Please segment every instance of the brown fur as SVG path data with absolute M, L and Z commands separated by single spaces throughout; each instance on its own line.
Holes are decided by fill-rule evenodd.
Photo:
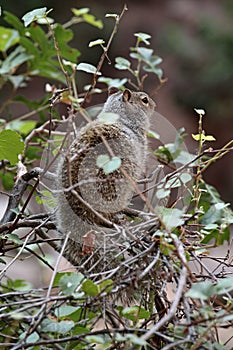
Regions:
M 137 181 L 144 170 L 146 157 L 147 140 L 146 136 L 149 126 L 149 118 L 153 112 L 155 104 L 144 92 L 132 92 L 126 89 L 123 93 L 119 91 L 112 93 L 109 97 L 101 113 L 110 112 L 119 114 L 119 119 L 113 124 L 108 124 L 98 119 L 82 128 L 79 134 L 67 151 L 66 156 L 61 158 L 58 167 L 56 187 L 61 190 L 57 197 L 57 204 L 58 208 L 56 216 L 60 233 L 63 237 L 70 232 L 70 238 L 64 254 L 75 265 L 80 263 L 80 254 L 83 236 L 89 231 L 93 229 L 97 230 L 97 245 L 103 243 L 105 233 L 100 228 L 112 226 L 105 221 L 107 220 L 113 223 L 119 223 L 119 215 L 128 204 L 134 191 L 133 182 Z M 110 157 L 115 156 L 121 158 L 121 164 L 120 168 L 106 175 L 103 170 L 96 165 L 97 156 L 106 154 Z

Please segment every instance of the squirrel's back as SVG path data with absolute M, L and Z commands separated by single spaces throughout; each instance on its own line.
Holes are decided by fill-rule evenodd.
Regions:
M 77 265 L 80 260 L 80 251 L 83 241 L 83 236 L 91 230 L 95 229 L 100 232 L 97 234 L 97 245 L 102 244 L 104 233 L 99 231 L 104 227 L 111 227 L 112 223 L 119 223 L 119 214 L 128 205 L 138 180 L 143 172 L 145 167 L 147 142 L 146 134 L 149 127 L 149 118 L 153 112 L 155 105 L 148 95 L 143 92 L 132 92 L 127 89 L 123 92 L 112 89 L 101 113 L 95 121 L 91 122 L 81 129 L 77 137 L 61 158 L 58 165 L 56 187 L 58 191 L 56 216 L 58 229 L 63 238 L 69 233 L 71 241 L 66 248 L 66 256 L 72 263 Z M 113 123 L 103 122 L 102 115 L 108 112 L 118 114 L 118 119 Z M 105 154 L 109 166 L 109 170 L 99 164 L 97 159 Z M 114 161 L 119 163 L 114 171 Z

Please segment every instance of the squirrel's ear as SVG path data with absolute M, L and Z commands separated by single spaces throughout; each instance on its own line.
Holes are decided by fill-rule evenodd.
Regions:
M 130 101 L 132 93 L 129 89 L 125 89 L 123 93 L 123 101 L 127 102 Z
M 119 92 L 119 89 L 115 87 L 110 87 L 108 90 L 108 96 L 109 96 L 115 93 Z

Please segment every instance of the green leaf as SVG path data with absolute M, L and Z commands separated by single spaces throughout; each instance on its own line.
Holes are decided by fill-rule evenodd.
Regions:
M 50 24 L 54 23 L 54 19 L 50 17 L 46 16 L 46 18 L 42 17 L 43 18 L 38 18 L 37 21 L 38 24 L 46 24 L 46 26 L 49 22 Z M 50 9 L 49 13 L 51 11 Z M 48 15 L 48 12 L 47 13 Z
M 126 59 L 122 57 L 117 57 L 115 60 L 116 64 L 115 65 L 116 68 L 120 70 L 126 70 L 130 69 L 131 63 L 131 62 Z
M 95 296 L 99 294 L 99 289 L 98 287 L 92 280 L 88 279 L 82 283 L 82 289 L 85 293 L 87 295 L 91 296 Z
M 98 117 L 98 119 L 102 121 L 106 124 L 108 125 L 113 124 L 119 119 L 119 115 L 115 113 L 109 112 L 103 112 L 105 113 L 101 113 Z
M 162 60 L 163 59 L 156 55 L 153 55 L 153 51 L 154 50 L 143 47 L 136 47 L 138 48 L 134 48 L 135 51 L 137 51 L 130 54 L 131 57 L 136 59 L 145 63 L 145 64 L 143 67 L 144 70 L 148 72 L 152 72 L 156 74 L 161 81 L 163 73 L 162 69 L 157 67 L 162 61 Z
M 19 127 L 19 132 L 23 134 L 24 135 L 26 135 L 30 133 L 36 126 L 37 122 L 33 120 L 29 120 L 25 121 L 21 121 L 21 125 Z
M 20 43 L 25 49 L 27 53 L 32 55 L 36 57 L 41 55 L 40 51 L 30 39 L 23 37 L 20 38 Z
M 0 160 L 9 160 L 9 162 L 13 165 L 17 163 L 18 161 L 18 155 L 22 153 L 24 149 L 24 145 L 23 140 L 22 142 L 20 136 L 16 131 L 8 130 L 3 130 L 0 134 Z
M 192 137 L 195 141 L 204 140 L 205 136 L 204 134 L 192 134 Z
M 14 174 L 10 172 L 0 171 L 0 179 L 2 180 L 2 184 L 3 184 L 5 190 L 11 190 L 14 185 Z
M 80 273 L 67 273 L 61 277 L 58 283 L 64 295 L 71 295 L 76 292 L 76 290 L 80 285 L 84 278 L 84 276 Z
M 201 224 L 206 224 L 221 223 L 222 219 L 224 216 L 224 209 L 228 207 L 230 205 L 223 202 L 219 202 L 212 205 L 206 213 L 202 217 L 200 221 Z
M 173 177 L 167 181 L 166 180 L 165 187 L 166 189 L 177 188 L 181 186 L 181 184 L 180 179 L 176 176 Z
M 170 195 L 170 189 L 164 189 L 162 188 L 157 191 L 156 192 L 156 196 L 158 199 L 162 199 L 165 198 Z
M 216 228 L 214 228 L 214 224 L 206 225 L 202 230 L 201 228 L 201 233 L 204 234 L 204 237 L 201 242 L 202 244 L 206 244 L 213 240 L 215 241 L 215 245 L 218 246 L 222 245 L 225 241 L 229 243 L 230 239 L 230 233 L 229 224 L 227 221 L 222 224 L 223 225 L 216 225 Z M 210 229 L 211 225 L 213 226 L 213 229 Z
M 111 160 L 110 157 L 106 154 L 102 155 L 100 155 L 97 157 L 96 164 L 100 169 L 101 167 L 106 175 L 113 172 L 118 169 L 121 165 L 121 159 L 118 157 L 113 157 Z
M 7 11 L 4 11 L 4 20 L 11 26 L 17 30 L 20 34 L 20 35 L 24 35 L 25 28 L 24 27 L 22 23 L 16 16 L 11 13 Z
M 134 36 L 136 36 L 138 38 L 138 42 L 142 42 L 146 44 L 147 45 L 151 44 L 150 43 L 150 42 L 151 41 L 147 40 L 151 38 L 151 35 L 144 33 L 138 32 L 140 33 L 135 33 Z
M 7 263 L 4 259 L 0 258 L 0 262 L 1 264 L 5 264 L 6 266 Z
M 106 280 L 105 280 L 98 285 L 100 291 L 102 292 L 104 291 L 106 293 L 110 293 L 113 288 L 113 280 L 109 279 L 108 279 Z
M 97 68 L 94 66 L 90 64 L 84 63 L 79 63 L 76 68 L 77 70 L 84 71 L 84 72 L 94 74 L 101 75 L 101 73 L 99 72 L 97 72 Z
M 40 337 L 37 332 L 35 332 L 31 333 L 28 337 L 27 332 L 22 332 L 24 333 L 20 334 L 19 338 L 20 340 L 24 340 L 26 336 L 26 343 L 28 344 L 33 343 L 37 343 L 35 342 L 39 341 Z
M 216 139 L 211 135 L 206 135 L 203 133 L 201 134 L 192 134 L 192 138 L 196 141 L 216 141 Z
M 90 343 L 105 344 L 106 342 L 106 336 L 104 335 L 88 335 L 90 336 L 86 336 L 85 339 L 86 341 Z
M 76 17 L 79 17 L 89 12 L 91 10 L 88 8 L 81 8 L 79 9 L 73 8 L 71 9 L 73 13 Z
M 104 167 L 104 171 L 106 175 L 111 173 L 116 170 L 120 168 L 121 164 L 121 159 L 118 157 L 113 157 Z
M 73 69 L 76 69 L 76 63 L 63 59 L 62 58 L 62 63 L 67 66 L 69 66 Z
M 59 283 L 62 277 L 65 276 L 72 274 L 70 273 L 63 272 L 60 272 L 56 273 L 53 283 L 53 287 L 58 287 L 59 285 Z
M 41 8 L 35 9 L 25 14 L 22 18 L 22 19 L 24 22 L 24 26 L 26 27 L 32 23 L 32 22 L 38 20 L 36 19 L 44 18 L 46 17 L 46 13 L 47 9 L 48 8 L 45 7 Z
M 205 187 L 208 192 L 208 194 L 209 194 L 211 198 L 210 202 L 215 204 L 220 202 L 221 201 L 220 199 L 220 195 L 214 186 L 207 184 L 205 184 Z
M 222 322 L 225 322 L 223 323 L 228 322 L 229 322 L 233 320 L 233 314 L 228 314 L 230 315 L 227 315 L 222 318 Z M 225 347 L 221 347 L 223 348 L 220 350 L 226 350 Z
M 109 86 L 113 86 L 120 89 L 124 88 L 124 84 L 128 82 L 127 78 L 119 79 L 118 78 L 114 79 L 107 77 L 100 77 L 98 80 L 98 82 L 104 83 L 108 85 Z
M 218 281 L 218 283 L 215 287 L 216 294 L 220 295 L 231 292 L 233 289 L 233 277 L 229 277 Z
M 104 15 L 106 16 L 104 17 L 109 18 L 115 18 L 115 20 L 118 16 L 118 14 L 110 13 L 108 13 Z
M 4 52 L 6 51 L 12 46 L 19 42 L 19 35 L 18 31 L 0 26 L 0 51 Z
M 8 76 L 8 80 L 11 82 L 15 89 L 18 89 L 19 87 L 23 87 L 27 86 L 26 81 L 29 80 L 26 76 L 22 75 L 10 75 L 12 76 Z
M 184 137 L 188 134 L 185 133 L 185 129 L 183 127 L 181 128 L 177 131 L 177 132 L 175 140 L 174 145 L 175 150 L 177 150 L 181 145 L 184 141 Z
M 211 282 L 207 281 L 204 282 L 194 283 L 191 288 L 185 295 L 186 297 L 190 297 L 191 298 L 205 300 L 209 299 L 212 295 L 214 295 L 215 290 L 214 286 Z
M 114 157 L 106 163 L 103 167 L 103 170 L 106 175 L 111 173 L 118 169 L 121 165 L 121 159 L 118 157 Z
M 166 146 L 159 146 L 155 153 L 156 156 L 160 159 L 164 161 L 169 163 L 170 162 L 173 160 L 172 154 L 171 153 Z
M 101 155 L 100 155 L 97 157 L 96 164 L 99 168 L 103 168 L 104 167 L 106 163 L 108 163 L 110 159 L 109 155 L 105 154 Z
M 124 337 L 123 335 L 119 333 L 115 333 L 115 340 L 118 342 L 122 342 L 126 340 L 127 340 L 127 336 L 125 335 Z
M 66 43 L 70 42 L 72 40 L 74 35 L 72 30 L 68 29 L 64 29 L 61 24 L 57 24 L 54 30 L 54 32 L 58 45 L 59 49 L 61 53 L 62 57 L 70 61 L 75 63 L 77 62 L 77 58 L 80 56 L 80 52 L 78 50 L 71 47 Z
M 36 332 L 31 333 L 28 337 L 27 335 L 26 342 L 28 344 L 32 343 L 35 344 L 38 340 L 39 342 L 40 337 L 38 333 Z
M 19 132 L 20 133 L 24 135 L 26 135 L 34 129 L 37 123 L 37 122 L 33 120 L 29 120 L 25 121 L 15 120 L 9 124 L 7 128 L 11 129 L 9 130 L 14 130 Z
M 211 135 L 206 135 L 205 138 L 206 141 L 216 141 L 215 137 Z
M 200 115 L 205 115 L 205 110 L 203 109 L 198 109 L 194 108 L 195 112 Z
M 65 306 L 61 306 L 58 308 L 56 308 L 55 313 L 54 311 L 56 317 L 65 317 L 72 314 L 77 311 L 78 307 L 76 307 L 68 305 L 63 305 Z
M 143 69 L 147 72 L 152 72 L 157 75 L 159 79 L 162 79 L 163 74 L 163 70 L 161 68 L 157 68 L 152 66 L 152 67 L 148 65 L 149 66 L 144 66 Z
M 216 224 L 209 224 L 205 226 L 205 230 L 211 230 L 219 228 L 218 227 L 218 225 Z
M 182 173 L 180 176 L 180 180 L 181 180 L 183 184 L 185 184 L 191 181 L 192 179 L 192 177 L 190 173 Z
M 20 321 L 18 320 L 23 320 L 24 317 L 25 319 L 26 314 L 23 312 L 12 311 L 11 313 L 10 311 L 10 317 L 15 320 Z
M 89 47 L 91 47 L 99 45 L 102 45 L 106 42 L 102 39 L 96 39 L 96 40 L 89 42 L 88 48 Z
M 99 29 L 103 29 L 103 24 L 101 20 L 97 20 L 92 14 L 86 13 L 84 15 L 83 13 L 83 18 L 85 22 L 89 24 L 98 28 Z
M 72 10 L 73 14 L 77 17 L 79 17 L 85 22 L 100 29 L 103 29 L 103 24 L 101 20 L 97 20 L 92 14 L 89 14 L 90 9 L 88 8 L 79 8 L 81 9 L 72 8 Z
M 160 139 L 160 135 L 158 133 L 151 130 L 149 130 L 149 133 L 148 131 L 147 136 L 152 138 L 160 140 L 158 139 Z
M 183 216 L 184 212 L 185 211 L 174 208 L 157 207 L 156 210 L 161 221 L 164 225 L 169 231 L 183 224 L 184 223 L 184 219 Z
M 204 300 L 206 300 L 212 296 L 225 294 L 231 292 L 233 289 L 233 277 L 228 277 L 230 278 L 225 278 L 221 280 L 220 279 L 216 285 L 215 286 L 212 282 L 206 281 L 204 282 L 194 283 L 191 288 L 186 294 L 186 297 L 196 298 Z
M 127 336 L 126 336 L 129 341 L 130 339 L 130 342 L 136 345 L 139 345 L 144 346 L 148 343 L 145 340 L 133 334 L 127 334 Z
M 65 321 L 65 320 L 58 322 L 53 321 L 49 319 L 45 319 L 42 323 L 41 327 L 42 327 L 43 332 L 48 333 L 56 333 L 64 335 L 74 328 L 75 324 L 73 321 Z
M 7 234 L 7 239 L 11 241 L 16 244 L 21 244 L 24 242 L 15 234 L 10 233 L 12 234 Z
M 78 326 L 80 325 L 76 326 L 75 327 L 72 333 L 74 334 L 72 335 L 77 335 L 87 333 L 91 332 L 90 331 L 90 329 L 86 327 L 82 326 Z
M 15 280 L 8 280 L 7 283 L 8 287 L 13 289 L 17 291 L 28 291 L 32 289 L 32 285 L 27 281 L 25 280 L 17 279 Z
M 149 49 L 144 47 L 137 47 L 136 49 L 136 53 L 133 53 L 132 52 L 131 57 L 136 58 L 140 60 L 142 60 L 146 62 L 150 62 L 151 59 L 153 54 L 153 49 Z
M 150 312 L 146 310 L 142 307 L 136 306 L 130 306 L 132 307 L 127 307 L 121 310 L 121 314 L 126 318 L 131 320 L 135 322 L 139 320 L 140 319 L 146 319 L 150 317 Z
M 11 74 L 12 72 L 12 70 L 14 70 L 19 66 L 25 62 L 33 58 L 33 56 L 26 53 L 24 48 L 20 46 L 19 46 L 4 60 L 0 69 L 0 74 Z
M 56 206 L 56 202 L 54 197 L 50 190 L 42 190 L 40 193 L 40 195 L 36 195 L 35 199 L 38 204 L 44 204 L 51 208 L 55 208 Z
M 182 150 L 178 153 L 180 154 L 176 154 L 175 161 L 178 163 L 182 164 L 186 164 L 190 162 L 196 158 L 196 156 L 192 154 L 191 154 L 188 152 Z M 194 162 L 193 165 L 195 165 Z
M 65 81 L 64 74 L 59 70 L 54 62 L 56 62 L 56 61 L 48 59 L 47 63 L 46 61 L 37 62 L 37 69 L 34 70 L 36 71 L 31 71 L 31 75 L 37 75 L 51 79 L 57 80 L 64 83 Z

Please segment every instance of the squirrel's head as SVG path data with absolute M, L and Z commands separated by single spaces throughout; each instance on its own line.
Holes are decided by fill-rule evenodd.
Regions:
M 138 91 L 140 92 L 133 92 L 129 89 L 125 89 L 122 93 L 118 88 L 114 87 L 110 87 L 108 91 L 109 96 L 114 95 L 112 94 L 117 94 L 121 100 L 125 103 L 126 107 L 128 106 L 130 110 L 136 109 L 134 110 L 140 112 L 140 110 L 143 110 L 147 115 L 149 117 L 152 115 L 156 106 L 155 102 L 144 92 Z

